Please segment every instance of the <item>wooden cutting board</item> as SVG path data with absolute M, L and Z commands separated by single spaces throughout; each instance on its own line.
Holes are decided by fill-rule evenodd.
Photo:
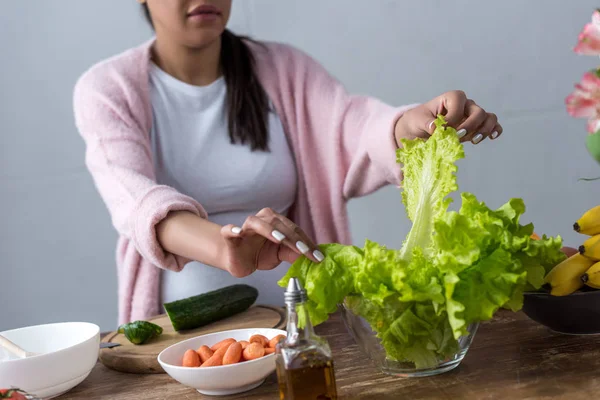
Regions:
M 235 329 L 254 328 L 264 328 L 285 329 L 285 312 L 283 308 L 262 305 L 258 305 L 236 315 L 196 329 L 179 332 L 175 332 L 166 313 L 148 320 L 162 327 L 163 331 L 162 335 L 141 345 L 134 345 L 127 340 L 124 335 L 113 332 L 105 336 L 101 341 L 122 344 L 117 347 L 101 349 L 99 355 L 100 361 L 109 368 L 123 372 L 148 374 L 164 372 L 157 359 L 159 353 L 166 348 L 178 342 L 191 338 L 210 333 Z

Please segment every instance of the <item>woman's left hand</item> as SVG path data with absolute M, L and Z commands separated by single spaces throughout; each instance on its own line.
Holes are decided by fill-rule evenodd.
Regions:
M 400 145 L 400 139 L 428 138 L 435 129 L 434 121 L 439 113 L 444 116 L 449 125 L 456 129 L 459 137 L 462 142 L 470 141 L 475 144 L 482 142 L 485 138 L 496 139 L 501 135 L 503 130 L 495 114 L 487 112 L 472 100 L 468 98 L 464 92 L 458 90 L 445 93 L 426 103 L 405 112 L 397 122 L 395 128 L 395 136 L 397 144 Z

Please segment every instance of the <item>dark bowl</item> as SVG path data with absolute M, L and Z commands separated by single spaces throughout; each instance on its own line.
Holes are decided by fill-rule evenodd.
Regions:
M 553 296 L 548 293 L 542 292 L 526 292 L 524 296 L 523 312 L 531 319 L 559 333 L 570 334 L 596 334 L 600 333 L 600 290 L 586 290 L 579 291 L 567 296 Z

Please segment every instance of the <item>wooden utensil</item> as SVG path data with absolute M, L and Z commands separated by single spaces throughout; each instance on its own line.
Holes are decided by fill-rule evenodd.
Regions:
M 37 355 L 37 353 L 29 352 L 23 349 L 2 335 L 0 335 L 0 346 L 2 347 L 12 354 L 20 358 L 25 358 Z
M 264 328 L 285 329 L 285 313 L 283 308 L 277 307 L 258 305 L 236 315 L 196 329 L 178 332 L 174 330 L 167 315 L 160 315 L 148 321 L 163 327 L 163 334 L 141 345 L 134 345 L 127 340 L 124 335 L 113 331 L 102 339 L 103 343 L 118 343 L 122 346 L 101 349 L 99 355 L 100 361 L 109 368 L 123 372 L 146 374 L 164 373 L 157 360 L 158 355 L 161 351 L 175 343 L 198 336 L 210 333 L 235 329 L 252 328 Z

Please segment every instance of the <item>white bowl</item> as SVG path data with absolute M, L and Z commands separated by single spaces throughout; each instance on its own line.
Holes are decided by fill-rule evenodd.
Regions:
M 278 335 L 286 335 L 286 331 L 275 329 L 260 329 L 242 329 L 219 332 L 205 335 L 179 342 L 163 350 L 158 356 L 158 360 L 163 369 L 173 378 L 184 385 L 194 388 L 202 394 L 214 396 L 235 394 L 251 390 L 261 385 L 268 376 L 275 371 L 275 354 L 270 354 L 259 359 L 230 365 L 201 368 L 182 367 L 183 354 L 189 349 L 195 350 L 204 345 L 211 346 L 224 339 L 232 338 L 238 341 L 247 340 L 253 335 L 260 334 L 270 339 Z
M 100 335 L 100 328 L 95 324 L 79 322 L 68 322 L 33 326 L 7 331 L 0 333 L 8 339 L 28 351 L 41 354 L 22 359 L 12 359 L 5 361 L 0 361 L 0 388 L 8 388 L 15 387 L 37 397 L 46 399 L 58 396 L 68 391 L 83 381 L 90 373 L 97 361 L 99 349 Z

